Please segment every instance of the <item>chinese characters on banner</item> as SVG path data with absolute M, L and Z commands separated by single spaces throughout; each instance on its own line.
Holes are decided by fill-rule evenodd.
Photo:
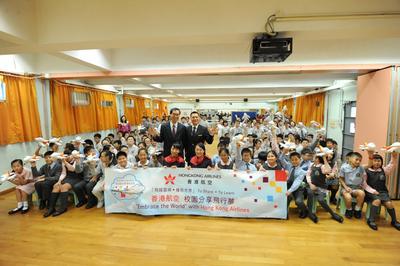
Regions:
M 184 169 L 158 168 L 117 170 L 108 168 L 105 175 L 105 207 L 106 213 L 135 213 L 143 215 L 156 215 L 171 214 L 234 217 L 275 218 L 286 219 L 287 214 L 286 181 L 286 175 L 284 171 L 247 172 L 230 170 Z

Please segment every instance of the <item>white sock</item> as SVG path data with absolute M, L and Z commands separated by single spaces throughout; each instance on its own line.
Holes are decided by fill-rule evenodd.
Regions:
M 24 210 L 28 209 L 29 206 L 27 201 L 24 201 L 23 204 L 23 210 Z
M 18 202 L 17 205 L 17 207 L 12 210 L 16 211 L 19 210 L 23 205 L 23 203 L 22 202 Z
M 355 207 L 355 211 L 360 211 L 361 209 L 362 208 L 356 205 Z
M 350 209 L 346 209 L 350 211 L 353 209 L 351 208 Z

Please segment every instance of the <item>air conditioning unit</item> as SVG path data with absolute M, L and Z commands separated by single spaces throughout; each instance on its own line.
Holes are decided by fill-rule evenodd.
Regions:
M 286 60 L 286 59 L 292 52 L 293 47 L 292 44 L 293 38 L 283 38 L 273 37 L 266 34 L 260 34 L 255 37 L 252 42 L 252 48 L 250 58 L 250 63 L 271 62 L 282 62 Z

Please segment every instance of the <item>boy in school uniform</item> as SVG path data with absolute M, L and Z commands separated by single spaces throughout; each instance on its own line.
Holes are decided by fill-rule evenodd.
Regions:
M 44 159 L 46 164 L 42 166 L 39 170 L 37 169 L 36 162 L 31 162 L 31 169 L 32 173 L 35 178 L 39 178 L 35 184 L 35 188 L 38 195 L 39 201 L 40 199 L 39 209 L 42 210 L 48 206 L 49 201 L 52 189 L 54 184 L 59 180 L 62 170 L 62 166 L 58 159 L 52 157 L 53 151 L 47 151 L 44 155 Z
M 133 167 L 133 164 L 130 163 L 127 158 L 128 157 L 126 153 L 122 151 L 119 151 L 116 156 L 117 160 L 117 164 L 112 168 L 123 170 L 124 169 L 129 169 Z
M 237 144 L 237 148 L 235 158 L 235 164 L 236 170 L 243 171 L 257 171 L 257 169 L 255 165 L 251 162 L 252 158 L 252 153 L 250 149 L 248 148 L 241 148 L 241 144 L 238 140 Z
M 355 218 L 360 219 L 362 215 L 361 212 L 362 205 L 364 201 L 365 195 L 364 189 L 372 194 L 376 194 L 377 192 L 369 186 L 366 181 L 367 177 L 364 167 L 360 165 L 362 158 L 361 154 L 357 152 L 352 152 L 349 157 L 348 162 L 342 165 L 339 174 L 339 179 L 342 189 L 342 194 L 346 205 L 346 209 L 345 216 L 350 219 L 354 216 Z M 352 197 L 356 198 L 356 205 L 353 211 L 352 206 Z
M 94 135 L 94 147 L 97 151 L 99 154 L 102 150 L 101 137 L 101 134 L 97 133 L 95 134 Z
M 310 211 L 304 203 L 304 188 L 303 181 L 305 177 L 306 173 L 300 166 L 301 160 L 301 156 L 298 152 L 293 152 L 289 154 L 290 163 L 285 155 L 288 149 L 283 149 L 283 153 L 281 154 L 280 159 L 282 165 L 289 173 L 289 177 L 287 181 L 287 190 L 286 195 L 288 198 L 288 207 L 292 199 L 294 199 L 296 206 L 300 209 L 300 213 L 299 217 L 303 219 L 309 217 L 314 223 L 318 223 L 318 218 Z
M 74 190 L 78 197 L 84 200 L 80 201 L 76 206 L 78 208 L 82 206 L 87 203 L 85 208 L 88 209 L 94 207 L 96 203 L 96 198 L 91 192 L 96 184 L 97 180 L 96 178 L 97 172 L 97 161 L 93 160 L 88 160 L 90 157 L 95 156 L 95 149 L 91 146 L 85 146 L 84 151 L 85 157 L 80 160 L 76 165 L 77 171 L 83 172 L 83 179 L 79 183 L 74 186 Z M 89 198 L 86 200 L 85 195 Z

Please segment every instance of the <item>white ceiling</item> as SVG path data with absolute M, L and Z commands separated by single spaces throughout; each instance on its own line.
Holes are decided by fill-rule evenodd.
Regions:
M 71 73 L 69 78 L 92 85 L 112 85 L 136 94 L 184 101 L 193 98 L 210 99 L 255 99 L 261 97 L 272 100 L 332 85 L 335 80 L 354 79 L 366 70 L 309 71 L 254 74 L 226 74 L 200 75 L 139 77 L 141 81 L 133 80 L 134 76 L 124 75 L 109 77 L 100 77 L 120 71 L 150 71 L 213 68 L 233 68 L 254 66 L 249 63 L 249 53 L 253 36 L 264 31 L 264 25 L 268 16 L 276 12 L 278 17 L 324 15 L 330 14 L 337 15 L 400 11 L 400 0 L 343 0 L 329 1 L 307 0 L 300 1 L 280 0 L 197 0 L 187 1 L 181 0 L 167 1 L 145 0 L 84 0 L 1 0 L 0 5 L 0 71 L 29 72 L 57 75 Z M 400 16 L 370 17 L 353 16 L 349 18 L 324 18 L 282 20 L 275 23 L 275 29 L 285 36 L 294 37 L 293 54 L 283 63 L 263 63 L 256 66 L 282 66 L 364 64 L 400 64 Z M 96 78 L 81 78 L 85 73 L 98 73 Z M 161 84 L 161 88 L 154 87 L 150 84 Z

